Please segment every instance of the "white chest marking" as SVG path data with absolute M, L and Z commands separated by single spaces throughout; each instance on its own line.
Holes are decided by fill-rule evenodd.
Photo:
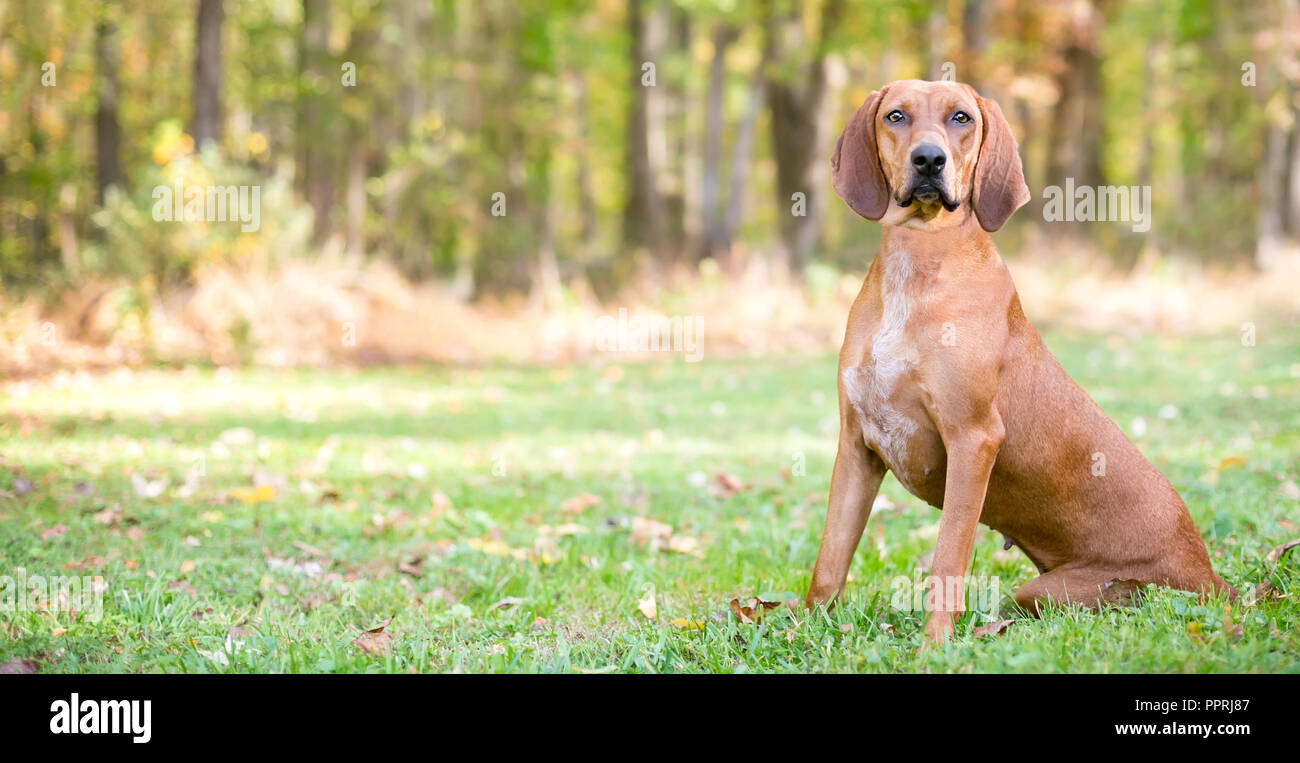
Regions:
M 842 375 L 847 397 L 853 405 L 867 442 L 875 447 L 905 488 L 912 490 L 906 476 L 893 467 L 906 461 L 908 440 L 917 430 L 917 424 L 890 404 L 889 397 L 896 384 L 914 368 L 918 361 L 915 349 L 906 345 L 904 335 L 911 308 L 906 293 L 906 284 L 915 272 L 912 260 L 906 252 L 893 252 L 883 274 L 881 323 L 872 341 L 870 365 L 846 368 Z

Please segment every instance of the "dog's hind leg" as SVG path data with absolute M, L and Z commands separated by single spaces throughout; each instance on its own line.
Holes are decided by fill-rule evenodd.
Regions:
M 1144 581 L 1132 574 L 1095 568 L 1062 566 L 1045 573 L 1024 583 L 1017 591 L 1014 598 L 1019 606 L 1034 616 L 1041 616 L 1042 610 L 1052 605 L 1059 606 L 1069 604 L 1080 605 L 1095 610 L 1102 604 L 1126 605 L 1131 603 L 1133 593 Z

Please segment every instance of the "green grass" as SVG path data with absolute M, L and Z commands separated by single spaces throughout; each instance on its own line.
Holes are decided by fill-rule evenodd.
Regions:
M 103 618 L 16 606 L 0 612 L 0 662 L 31 659 L 42 672 L 317 672 L 556 671 L 717 672 L 896 671 L 1146 672 L 1295 671 L 1300 668 L 1299 551 L 1270 566 L 1264 558 L 1272 546 L 1300 535 L 1297 503 L 1281 486 L 1300 477 L 1300 332 L 1260 330 L 1258 347 L 1243 347 L 1236 335 L 1183 340 L 1054 334 L 1047 340 L 1066 368 L 1131 435 L 1138 417 L 1146 424 L 1136 442 L 1182 493 L 1224 578 L 1242 588 L 1269 578 L 1286 596 L 1230 611 L 1240 635 L 1225 629 L 1222 601 L 1203 604 L 1181 593 L 1151 589 L 1141 607 L 1091 613 L 1062 609 L 1039 621 L 1022 617 L 1001 637 L 971 638 L 980 615 L 967 615 L 949 646 L 916 654 L 922 614 L 890 607 L 890 580 L 912 574 L 933 541 L 939 515 L 887 478 L 883 491 L 899 508 L 872 516 L 841 607 L 804 617 L 778 610 L 757 626 L 740 624 L 729 612 L 730 598 L 805 590 L 819 541 L 836 431 L 833 355 L 561 368 L 147 371 L 12 385 L 0 404 L 0 513 L 0 574 L 104 576 Z M 1000 537 L 980 531 L 971 574 L 999 577 L 1003 608 L 1033 569 L 1018 551 L 1001 552 Z M 668 523 L 678 537 L 699 540 L 697 555 L 653 547 L 631 537 L 634 516 Z M 362 631 L 391 617 L 389 652 L 373 657 L 353 644 Z M 228 493 L 258 479 L 278 485 L 270 502 L 245 503 Z M 711 487 L 719 470 L 741 477 L 748 489 L 726 497 Z M 131 473 L 168 480 L 157 498 L 139 496 Z M 571 515 L 561 503 L 588 491 L 602 502 Z M 659 616 L 651 621 L 637 607 L 652 589 Z M 435 491 L 451 500 L 435 511 Z M 703 626 L 674 628 L 674 618 Z

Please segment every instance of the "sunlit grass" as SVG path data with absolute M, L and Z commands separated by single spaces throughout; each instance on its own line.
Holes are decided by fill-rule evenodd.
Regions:
M 780 611 L 756 626 L 738 624 L 727 606 L 731 598 L 804 591 L 819 539 L 837 425 L 833 357 L 826 355 L 549 367 L 147 371 L 10 384 L 0 402 L 0 490 L 0 574 L 104 576 L 103 619 L 22 608 L 0 612 L 0 661 L 33 660 L 42 671 L 280 672 L 285 671 L 1280 671 L 1300 668 L 1295 555 L 1275 569 L 1263 560 L 1272 546 L 1300 535 L 1298 501 L 1284 484 L 1300 477 L 1300 331 L 1261 331 L 1258 347 L 1243 347 L 1238 336 L 1133 341 L 1101 335 L 1047 337 L 1065 367 L 1171 479 L 1188 504 L 1225 579 L 1245 589 L 1269 576 L 1288 597 L 1249 608 L 1235 604 L 1226 630 L 1222 603 L 1201 604 L 1177 592 L 1154 591 L 1140 609 L 1019 619 L 1003 636 L 971 639 L 975 616 L 961 623 L 956 643 L 918 656 L 920 614 L 890 608 L 890 582 L 911 574 L 932 543 L 939 515 L 887 478 L 884 492 L 899 508 L 874 515 L 854 564 L 845 603 L 832 612 L 797 618 Z M 1001 538 L 986 530 L 979 537 L 971 572 L 999 577 L 1004 600 L 1034 572 L 1018 551 L 1001 552 Z M 388 654 L 368 655 L 353 640 L 392 615 Z M 645 539 L 637 517 L 665 523 L 687 554 Z M 271 501 L 246 503 L 230 490 L 271 485 Z M 728 496 L 715 479 L 718 471 L 737 476 L 746 488 Z M 586 492 L 601 503 L 570 513 L 562 504 Z M 650 597 L 658 610 L 652 620 L 637 606 Z M 143 480 L 163 487 L 152 499 Z

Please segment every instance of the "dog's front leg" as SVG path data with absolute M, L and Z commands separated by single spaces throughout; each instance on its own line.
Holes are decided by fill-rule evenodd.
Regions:
M 879 457 L 866 447 L 861 430 L 852 417 L 842 418 L 840 440 L 832 475 L 826 522 L 805 605 L 810 608 L 818 604 L 832 604 L 844 587 L 852 558 L 863 532 L 885 471 L 885 466 Z
M 965 578 L 992 468 L 1005 434 L 1001 418 L 996 408 L 991 407 L 952 432 L 942 432 L 947 450 L 947 467 L 941 519 L 930 578 L 926 581 L 928 614 L 924 630 L 926 641 L 940 644 L 952 634 L 955 617 L 964 611 Z

